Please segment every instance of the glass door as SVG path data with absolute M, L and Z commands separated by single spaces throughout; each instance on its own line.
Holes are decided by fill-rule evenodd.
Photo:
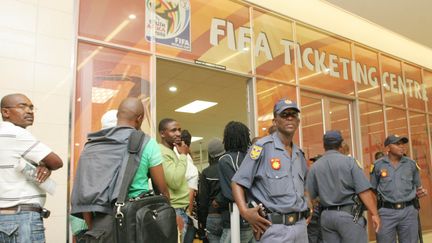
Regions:
M 306 158 L 309 159 L 319 154 L 323 154 L 324 152 L 322 137 L 326 130 L 337 130 L 341 131 L 344 141 L 349 146 L 349 154 L 355 157 L 355 147 L 353 144 L 353 118 L 351 106 L 352 102 L 348 100 L 339 99 L 303 91 L 301 94 L 301 110 L 302 142 L 302 148 L 305 153 Z

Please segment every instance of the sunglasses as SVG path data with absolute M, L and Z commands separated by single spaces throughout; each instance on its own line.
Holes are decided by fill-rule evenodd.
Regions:
M 284 119 L 289 118 L 287 117 L 298 118 L 298 112 L 294 111 L 286 111 L 288 112 L 283 112 L 279 114 L 279 118 L 280 117 Z

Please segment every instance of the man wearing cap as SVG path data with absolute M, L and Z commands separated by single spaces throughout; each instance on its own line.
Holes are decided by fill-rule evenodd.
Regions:
M 377 234 L 377 242 L 381 243 L 396 242 L 396 233 L 400 243 L 413 243 L 418 241 L 418 203 L 416 196 L 421 197 L 426 195 L 426 190 L 422 188 L 421 183 L 419 169 L 416 162 L 405 156 L 405 145 L 408 141 L 408 138 L 396 135 L 391 135 L 386 138 L 384 144 L 386 148 L 387 154 L 374 162 L 374 164 L 371 168 L 371 184 L 376 191 L 380 200 L 380 205 L 379 214 L 382 220 L 382 225 L 381 229 Z
M 201 176 L 198 196 L 199 200 L 198 216 L 201 229 L 207 229 L 207 237 L 210 243 L 219 243 L 223 228 L 222 227 L 222 223 L 221 212 L 217 197 L 221 192 L 219 180 L 218 163 L 219 158 L 225 153 L 224 146 L 221 139 L 213 138 L 208 144 L 208 152 L 209 166 L 203 170 Z
M 293 138 L 300 122 L 299 115 L 300 110 L 295 102 L 285 99 L 281 99 L 275 105 L 273 111 L 274 116 L 273 123 L 277 129 L 274 133 L 258 140 L 249 150 L 239 169 L 232 179 L 233 196 L 239 208 L 241 216 L 249 222 L 253 229 L 255 238 L 261 242 L 270 242 L 303 243 L 308 241 L 306 222 L 309 212 L 305 195 L 305 181 L 307 169 L 306 161 L 302 152 L 293 142 Z M 247 190 L 250 199 L 258 205 L 249 209 L 244 195 Z
M 321 220 L 321 226 L 323 241 L 330 243 L 352 242 L 367 243 L 366 220 L 362 215 L 361 209 L 356 217 L 354 214 L 357 206 L 355 201 L 356 194 L 358 196 L 372 215 L 372 223 L 377 232 L 380 225 L 380 219 L 378 215 L 376 204 L 376 200 L 370 184 L 364 174 L 362 169 L 355 159 L 340 152 L 343 140 L 341 133 L 338 131 L 328 131 L 324 134 L 323 139 L 325 154 L 312 165 L 309 172 L 306 183 L 309 194 L 312 200 L 319 198 L 322 207 Z

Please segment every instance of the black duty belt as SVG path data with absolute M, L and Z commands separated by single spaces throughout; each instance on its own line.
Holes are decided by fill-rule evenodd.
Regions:
M 407 207 L 413 205 L 413 201 L 415 200 L 410 200 L 412 201 L 404 202 L 395 203 L 387 202 L 383 202 L 382 207 L 386 208 L 397 209 L 402 209 Z
M 278 213 L 272 212 L 274 213 L 268 213 L 266 218 L 274 224 L 294 225 L 296 223 L 300 220 L 308 217 L 310 213 L 309 210 L 305 210 L 307 211 L 300 212 L 296 212 L 284 214 Z
M 0 208 L 0 214 L 14 214 L 18 213 L 22 211 L 31 211 L 40 213 L 42 212 L 42 208 L 34 205 L 28 204 L 21 204 L 16 206 L 4 208 Z
M 323 207 L 323 210 L 327 210 L 342 211 L 347 212 L 351 214 L 352 212 L 353 204 L 349 204 L 347 205 L 331 206 L 327 207 Z

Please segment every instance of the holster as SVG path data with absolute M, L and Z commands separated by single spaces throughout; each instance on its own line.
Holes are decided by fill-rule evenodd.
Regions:
M 418 197 L 417 196 L 414 200 L 413 198 L 413 203 L 414 209 L 415 207 L 418 211 L 420 208 L 420 202 Z

